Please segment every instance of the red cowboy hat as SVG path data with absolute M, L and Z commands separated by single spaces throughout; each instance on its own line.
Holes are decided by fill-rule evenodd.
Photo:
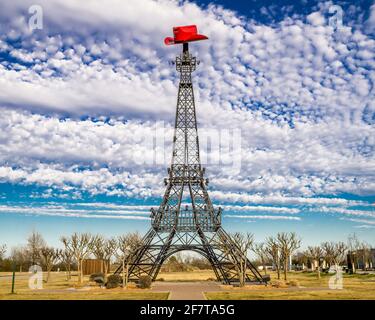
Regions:
M 175 27 L 173 28 L 174 38 L 170 37 L 165 38 L 164 43 L 167 45 L 178 44 L 182 43 L 196 41 L 209 39 L 206 36 L 198 34 L 196 25 L 190 25 L 188 26 L 183 26 Z

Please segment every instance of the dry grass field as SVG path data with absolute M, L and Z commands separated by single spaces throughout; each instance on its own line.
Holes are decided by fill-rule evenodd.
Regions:
M 196 271 L 184 272 L 160 272 L 157 279 L 158 280 L 186 282 L 201 281 L 213 280 L 216 281 L 215 273 L 211 270 L 194 270 Z
M 257 285 L 247 286 L 243 288 L 221 285 L 221 292 L 209 292 L 205 293 L 206 298 L 210 300 L 233 299 L 237 300 L 270 299 L 375 299 L 375 275 L 344 275 L 342 290 L 332 290 L 328 288 L 329 275 L 323 275 L 319 281 L 315 273 L 289 272 L 289 284 L 272 280 L 269 286 Z M 68 283 L 63 272 L 53 272 L 51 276 L 49 283 L 44 283 L 42 290 L 29 290 L 28 285 L 28 273 L 17 273 L 15 289 L 15 294 L 11 294 L 11 273 L 0 273 L 0 300 L 16 299 L 53 300 L 65 299 L 74 300 L 101 299 L 127 299 L 131 300 L 168 299 L 168 293 L 156 292 L 149 289 L 137 289 L 133 284 L 127 289 L 118 288 L 109 290 L 100 288 L 86 279 L 83 285 L 78 285 L 76 275 Z M 158 280 L 172 282 L 205 281 L 214 279 L 214 273 L 209 270 L 199 270 L 201 271 L 159 273 Z M 272 279 L 276 279 L 276 275 L 271 273 Z
M 30 290 L 28 286 L 28 273 L 16 273 L 15 293 L 11 295 L 11 273 L 0 273 L 0 300 L 98 300 L 164 300 L 168 298 L 168 293 L 153 292 L 148 289 L 138 289 L 133 285 L 129 285 L 128 289 L 117 288 L 108 290 L 100 287 L 88 281 L 88 277 L 85 277 L 85 281 L 82 285 L 78 285 L 77 278 L 74 274 L 71 280 L 67 281 L 64 273 L 52 272 L 48 283 L 43 283 L 43 289 L 37 290 Z
M 317 277 L 315 273 L 305 272 L 290 272 L 288 276 L 289 285 L 282 282 L 272 280 L 276 278 L 276 274 L 271 271 L 271 284 L 267 286 L 248 286 L 245 288 L 236 288 L 229 286 L 223 286 L 224 292 L 210 292 L 205 294 L 208 300 L 227 300 L 231 299 L 236 300 L 324 300 L 331 300 L 348 299 L 352 300 L 367 299 L 375 300 L 375 274 L 367 275 L 356 274 L 354 275 L 348 275 L 344 274 L 343 281 L 343 289 L 337 289 L 335 290 L 329 289 L 328 283 L 329 279 L 332 275 L 328 274 L 322 274 L 320 281 Z

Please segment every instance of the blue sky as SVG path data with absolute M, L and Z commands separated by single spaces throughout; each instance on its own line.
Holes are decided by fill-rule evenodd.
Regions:
M 0 243 L 7 243 L 9 248 L 24 243 L 28 233 L 35 229 L 41 232 L 51 244 L 58 245 L 60 235 L 84 231 L 112 236 L 135 230 L 145 232 L 149 227 L 148 213 L 150 208 L 159 204 L 164 191 L 164 178 L 169 163 L 178 77 L 168 62 L 174 58 L 179 48 L 163 46 L 163 38 L 171 35 L 172 26 L 197 24 L 200 32 L 209 36 L 209 41 L 193 44 L 190 50 L 202 60 L 194 76 L 199 128 L 202 135 L 217 137 L 219 154 L 207 148 L 202 138 L 202 156 L 207 156 L 206 173 L 210 181 L 210 192 L 213 202 L 224 209 L 223 225 L 229 231 L 253 231 L 258 242 L 279 231 L 294 231 L 301 235 L 304 246 L 327 240 L 345 240 L 350 233 L 357 233 L 360 238 L 375 245 L 375 105 L 374 101 L 375 61 L 375 5 L 373 1 L 206 1 L 186 2 L 162 0 L 90 1 L 81 2 L 70 0 L 38 1 L 43 10 L 43 30 L 30 30 L 28 10 L 34 1 L 7 1 L 0 4 L 0 186 Z M 232 133 L 233 150 L 225 148 L 225 130 Z M 342 24 L 335 23 L 340 7 L 342 11 Z

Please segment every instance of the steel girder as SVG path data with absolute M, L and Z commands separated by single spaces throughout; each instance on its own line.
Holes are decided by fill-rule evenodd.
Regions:
M 155 281 L 162 265 L 168 257 L 180 251 L 188 250 L 196 252 L 207 258 L 211 265 L 218 281 L 228 284 L 239 281 L 237 266 L 241 259 L 247 259 L 247 270 L 246 277 L 248 281 L 257 282 L 263 282 L 263 278 L 258 271 L 248 259 L 244 257 L 242 252 L 223 228 L 219 227 L 215 232 L 201 232 L 198 230 L 191 232 L 157 232 L 152 227 L 143 239 L 143 245 L 135 251 L 129 261 L 129 280 L 136 280 L 143 275 L 148 275 Z M 219 243 L 225 242 L 230 250 L 223 250 Z M 118 268 L 117 273 L 121 273 L 122 268 Z

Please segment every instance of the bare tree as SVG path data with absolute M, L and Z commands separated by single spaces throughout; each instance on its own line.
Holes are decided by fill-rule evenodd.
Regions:
M 277 278 L 280 279 L 281 260 L 280 255 L 280 251 L 279 246 L 277 241 L 278 240 L 273 237 L 268 237 L 270 238 L 267 238 L 265 247 L 266 251 L 267 254 L 272 261 L 277 273 Z
M 244 234 L 236 232 L 232 237 L 234 241 L 240 249 L 242 256 L 239 260 L 240 262 L 240 286 L 244 286 L 245 284 L 246 278 L 247 260 L 248 260 L 247 256 L 248 252 L 252 246 L 254 241 L 254 239 L 253 234 L 249 233 Z
M 126 273 L 125 270 L 125 263 L 127 258 L 128 258 L 130 251 L 130 246 L 127 234 L 122 236 L 119 236 L 117 240 L 117 250 L 115 251 L 115 255 L 117 259 L 121 262 L 122 268 L 123 288 L 127 288 L 128 272 L 128 264 L 127 262 Z
M 42 265 L 45 269 L 47 273 L 47 274 L 46 282 L 48 282 L 50 277 L 50 273 L 52 269 L 59 259 L 61 255 L 61 249 L 55 249 L 51 247 L 42 247 L 40 250 L 40 258 Z
M 46 246 L 46 243 L 44 239 L 41 234 L 34 230 L 29 236 L 27 240 L 27 249 L 30 261 L 32 265 L 40 263 L 40 250 L 41 248 Z
M 70 249 L 69 247 L 65 247 L 61 252 L 61 256 L 60 258 L 65 267 L 66 273 L 66 277 L 68 282 L 71 278 L 71 269 L 73 261 L 73 253 Z
M 297 264 L 302 266 L 302 270 L 304 270 L 306 265 L 307 265 L 308 261 L 310 261 L 310 260 L 306 252 L 306 251 L 302 252 L 296 252 L 294 255 L 293 259 Z
M 323 250 L 325 259 L 331 267 L 332 264 L 334 264 L 336 268 L 336 270 L 338 270 L 338 266 L 344 261 L 347 249 L 347 246 L 342 242 L 323 242 L 321 246 Z
M 2 245 L 0 245 L 0 271 L 2 267 L 2 262 L 5 256 L 6 250 L 7 250 L 7 246 L 4 244 Z
M 368 266 L 370 264 L 371 258 L 371 247 L 368 243 L 364 242 L 361 242 L 358 248 L 358 250 L 357 254 L 361 259 L 363 263 L 363 270 L 365 270 Z
M 105 239 L 101 236 L 96 236 L 94 240 L 93 241 L 93 248 L 92 252 L 98 260 L 99 259 L 105 260 L 104 261 L 104 276 L 105 278 L 109 270 L 107 270 L 108 266 L 108 261 L 109 263 L 111 259 L 114 254 L 115 251 L 117 246 L 117 240 L 113 238 L 109 239 Z
M 321 261 L 324 257 L 324 253 L 323 249 L 319 246 L 309 246 L 306 252 L 306 256 L 310 259 L 313 266 L 314 261 L 317 261 L 317 269 L 316 267 L 318 279 L 320 279 L 321 263 Z
M 3 245 L 0 245 L 0 261 L 3 260 L 7 249 L 7 247 L 4 243 Z
M 360 248 L 361 244 L 356 234 L 355 233 L 348 235 L 347 244 L 348 254 L 350 258 L 351 268 L 352 266 L 352 272 L 355 273 L 357 268 L 359 268 L 358 263 L 359 263 L 357 255 L 357 253 Z
M 288 270 L 289 260 L 292 255 L 300 246 L 301 245 L 301 241 L 298 237 L 295 232 L 287 233 L 283 232 L 277 234 L 277 243 L 280 250 L 281 255 L 281 259 L 283 263 L 284 276 L 284 280 L 287 281 L 287 272 Z
M 28 252 L 26 248 L 24 247 L 13 247 L 11 250 L 11 254 L 10 256 L 12 261 L 15 265 L 16 267 L 18 264 L 19 268 L 19 272 L 22 272 L 23 270 L 23 266 L 28 260 Z
M 355 251 L 359 249 L 361 243 L 360 242 L 356 234 L 357 233 L 353 233 L 348 236 L 347 243 L 347 247 L 349 251 Z
M 92 242 L 92 253 L 95 257 L 97 259 L 105 259 L 103 258 L 104 254 L 104 247 L 105 239 L 103 236 L 99 235 L 96 235 Z
M 352 265 L 353 273 L 355 273 L 355 269 L 359 269 L 360 267 L 360 261 L 364 262 L 363 263 L 363 268 L 365 269 L 367 264 L 368 264 L 371 252 L 370 251 L 371 247 L 365 242 L 361 242 L 358 238 L 355 233 L 352 234 L 348 236 L 347 244 L 348 254 L 350 258 Z
M 252 246 L 252 250 L 256 255 L 259 259 L 262 265 L 265 276 L 267 273 L 266 267 L 266 263 L 269 259 L 269 256 L 266 249 L 266 244 L 262 242 L 263 243 L 256 243 Z
M 252 247 L 253 243 L 253 234 L 249 233 L 244 234 L 239 232 L 237 232 L 228 236 L 230 236 L 232 240 L 229 244 L 227 241 L 218 240 L 217 245 L 225 252 L 226 258 L 230 260 L 233 264 L 236 269 L 239 279 L 239 284 L 242 288 L 246 283 L 247 257 L 248 250 Z M 239 251 L 241 252 L 241 256 L 233 256 L 233 246 L 236 246 Z
M 83 278 L 82 261 L 92 252 L 95 239 L 92 235 L 88 233 L 84 233 L 80 234 L 79 233 L 75 233 L 68 238 L 62 236 L 61 240 L 69 249 L 72 252 L 77 264 L 78 282 L 83 283 Z
M 136 251 L 141 247 L 142 243 L 142 239 L 138 232 L 134 232 L 136 233 L 132 233 L 125 235 L 119 236 L 117 239 L 117 249 L 114 254 L 118 260 L 120 260 L 122 266 L 123 288 L 127 288 L 129 272 L 129 265 L 132 261 L 133 256 Z

